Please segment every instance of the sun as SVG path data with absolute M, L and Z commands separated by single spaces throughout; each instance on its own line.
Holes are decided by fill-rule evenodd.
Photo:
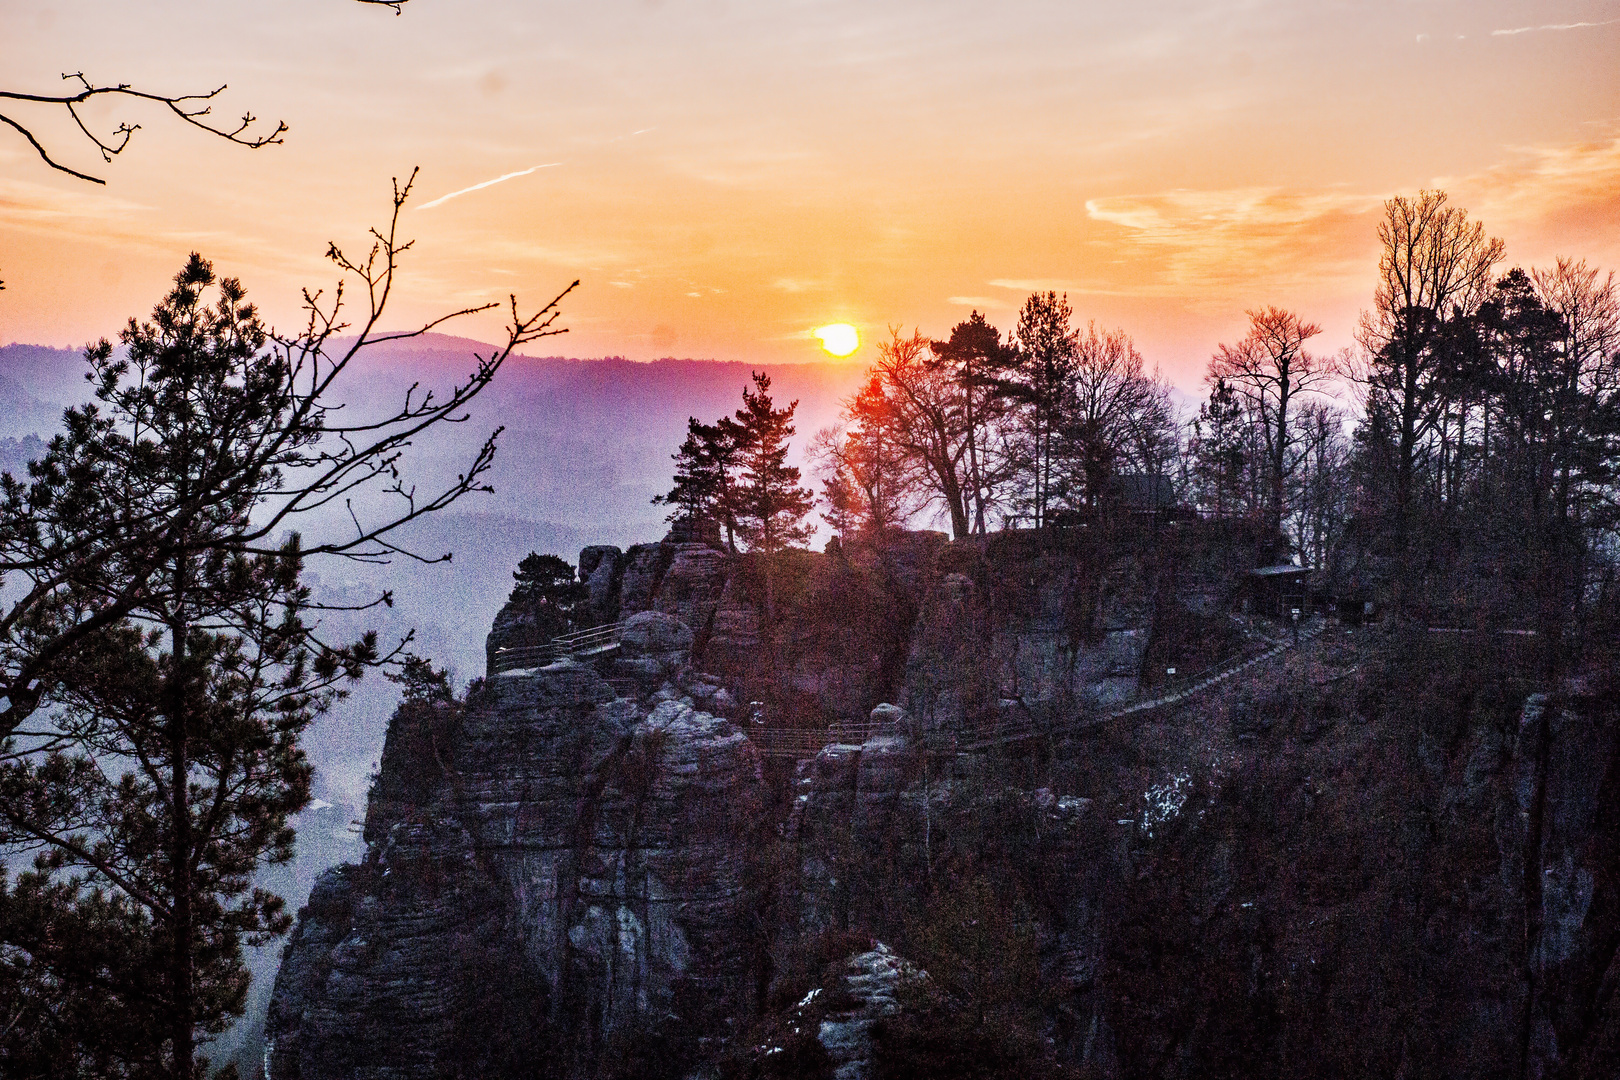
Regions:
M 823 349 L 830 355 L 840 358 L 848 357 L 860 347 L 860 337 L 855 327 L 845 322 L 818 327 L 813 332 L 814 336 L 820 339 Z

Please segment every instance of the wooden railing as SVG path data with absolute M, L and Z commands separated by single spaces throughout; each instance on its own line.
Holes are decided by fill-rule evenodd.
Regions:
M 507 671 L 544 666 L 566 657 L 579 658 L 604 654 L 619 648 L 622 642 L 624 622 L 595 627 L 558 637 L 542 645 L 499 649 L 491 659 L 490 674 L 496 674 Z

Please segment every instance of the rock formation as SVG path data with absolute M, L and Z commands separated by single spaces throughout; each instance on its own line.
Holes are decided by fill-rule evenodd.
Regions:
M 568 660 L 491 677 L 473 697 L 438 749 L 443 766 L 436 777 L 379 777 L 379 790 L 416 787 L 414 799 L 374 799 L 366 830 L 375 840 L 363 866 L 338 868 L 321 881 L 287 949 L 269 1022 L 273 1076 L 294 1077 L 476 1075 L 526 1051 L 544 1031 L 549 1054 L 588 1060 L 626 1039 L 669 1028 L 676 1043 L 695 1044 L 748 1006 L 751 941 L 742 933 L 753 904 L 748 833 L 761 800 L 760 759 L 731 721 L 700 710 L 679 686 L 689 683 L 712 702 L 718 689 L 682 666 L 691 632 L 673 618 L 648 612 L 634 618 L 619 664 L 663 685 L 661 696 L 622 698 L 594 669 Z M 396 715 L 390 746 L 413 738 Z
M 957 738 L 1009 714 L 1092 718 L 1163 666 L 1199 666 L 1242 642 L 1217 542 L 1192 528 L 1154 548 L 1013 536 L 953 544 L 916 536 L 884 552 L 794 553 L 770 567 L 693 542 L 588 551 L 580 558 L 598 617 L 625 620 L 618 654 L 493 675 L 460 703 L 408 704 L 396 715 L 367 817 L 368 857 L 321 880 L 288 946 L 270 1017 L 273 1078 L 440 1076 L 712 1076 L 721 1066 L 757 1078 L 985 1068 L 986 1074 L 1124 1077 L 1611 1076 L 1620 1054 L 1620 690 L 1609 665 L 1548 687 L 1514 640 L 1426 634 L 1422 627 L 1340 628 L 1183 703 L 976 752 L 957 752 Z M 831 743 L 803 760 L 764 759 L 748 735 L 759 710 L 778 726 L 872 723 L 863 743 Z

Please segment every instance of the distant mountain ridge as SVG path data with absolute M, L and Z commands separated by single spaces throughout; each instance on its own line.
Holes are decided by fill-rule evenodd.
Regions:
M 778 402 L 799 400 L 795 461 L 804 467 L 803 451 L 817 430 L 835 422 L 843 400 L 855 392 L 865 372 L 861 362 L 761 365 L 688 359 L 639 362 L 617 357 L 587 359 L 521 356 L 510 357 L 493 383 L 472 403 L 466 422 L 439 429 L 408 452 L 405 473 L 422 491 L 453 481 L 491 430 L 504 427 L 489 480 L 495 493 L 468 497 L 450 510 L 410 526 L 399 538 L 420 555 L 455 554 L 449 565 L 424 566 L 404 559 L 379 568 L 326 561 L 310 568 L 320 581 L 318 590 L 357 595 L 391 589 L 397 606 L 330 620 L 348 630 L 376 626 L 385 638 L 416 629 L 416 651 L 469 677 L 482 669 L 484 635 L 510 588 L 510 571 L 530 549 L 572 560 L 584 543 L 632 544 L 657 540 L 665 533 L 665 511 L 650 500 L 671 485 L 672 455 L 685 435 L 688 416 L 710 421 L 736 410 L 753 369 L 769 373 Z M 57 428 L 63 407 L 89 400 L 82 352 L 36 345 L 0 345 L 0 467 L 22 474 L 33 434 L 45 439 Z M 470 339 L 432 334 L 384 343 L 367 350 L 339 388 L 339 397 L 358 413 L 387 409 L 414 383 L 442 391 L 468 375 L 493 346 Z M 342 796 L 358 799 L 398 692 L 381 679 L 366 679 L 353 697 L 312 729 L 307 744 L 313 760 Z
M 815 431 L 836 421 L 842 401 L 853 393 L 865 372 L 862 364 L 759 365 L 686 359 L 639 362 L 621 358 L 579 359 L 517 355 L 509 359 L 491 386 L 472 404 L 465 424 L 443 429 L 415 449 L 411 463 L 421 485 L 452 478 L 491 429 L 505 427 L 490 482 L 497 488 L 493 506 L 484 502 L 478 509 L 525 519 L 555 521 L 616 543 L 653 539 L 663 516 L 649 501 L 670 483 L 670 456 L 684 437 L 688 416 L 710 421 L 737 409 L 753 369 L 769 373 L 778 402 L 799 400 L 797 458 Z M 413 384 L 441 391 L 464 378 L 493 346 L 468 339 L 435 334 L 383 343 L 367 350 L 337 391 L 356 412 L 387 409 Z M 57 425 L 62 407 L 88 399 L 82 355 L 72 350 L 14 343 L 0 348 L 0 437 L 48 436 Z

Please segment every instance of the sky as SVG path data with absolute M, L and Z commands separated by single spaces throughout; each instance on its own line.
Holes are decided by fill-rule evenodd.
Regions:
M 867 342 L 849 361 L 862 364 L 891 325 L 942 337 L 975 307 L 1006 329 L 1031 289 L 1066 290 L 1078 317 L 1124 328 L 1172 382 L 1193 391 L 1216 344 L 1242 335 L 1246 309 L 1275 303 L 1323 325 L 1323 350 L 1350 345 L 1357 314 L 1371 302 L 1382 201 L 1437 185 L 1507 243 L 1508 264 L 1544 264 L 1560 254 L 1620 268 L 1620 0 L 1392 0 L 1388 2 L 940 0 L 595 0 L 587 5 L 496 0 L 407 0 L 401 14 L 347 0 L 210 1 L 0 0 L 0 89 L 52 93 L 64 71 L 169 93 L 227 87 L 217 110 L 288 123 L 284 144 L 249 151 L 187 128 L 153 107 L 120 102 L 86 109 L 90 126 L 142 125 L 124 156 L 103 164 L 61 114 L 0 101 L 64 161 L 108 180 L 104 188 L 49 171 L 20 136 L 0 125 L 0 341 L 79 346 L 150 310 L 190 250 L 242 280 L 274 324 L 298 324 L 301 288 L 332 288 L 327 242 L 358 252 L 388 209 L 391 178 L 422 169 L 401 225 L 414 240 L 388 320 L 394 327 L 514 292 L 531 308 L 580 278 L 563 309 L 569 334 L 538 351 L 578 356 L 693 357 L 774 363 L 822 358 L 814 327 L 848 321 Z M 490 341 L 499 322 L 481 315 L 449 329 Z

